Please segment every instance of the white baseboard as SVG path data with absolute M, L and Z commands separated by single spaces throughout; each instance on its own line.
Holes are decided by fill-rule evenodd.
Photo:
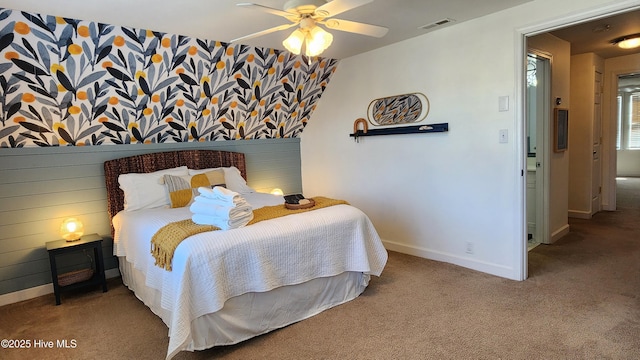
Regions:
M 458 256 L 418 247 L 401 244 L 383 239 L 382 242 L 386 249 L 431 260 L 449 263 L 489 274 L 514 280 L 520 280 L 515 269 L 502 265 L 481 261 L 467 257 Z
M 569 210 L 568 213 L 568 217 L 575 218 L 583 219 L 587 219 L 587 220 L 592 218 L 592 214 L 589 212 L 574 210 Z
M 43 285 L 34 287 L 2 295 L 0 295 L 0 306 L 2 306 L 42 296 L 53 293 L 53 283 Z M 105 271 L 106 278 L 112 278 L 119 277 L 120 275 L 118 268 L 113 268 Z
M 553 243 L 560 239 L 561 238 L 566 235 L 570 232 L 570 226 L 571 225 L 567 224 L 562 227 L 551 234 L 551 243 Z

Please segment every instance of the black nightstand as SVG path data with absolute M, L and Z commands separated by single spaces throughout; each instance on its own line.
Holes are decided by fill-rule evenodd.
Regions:
M 107 287 L 104 269 L 104 262 L 102 252 L 102 238 L 97 234 L 90 234 L 82 236 L 80 240 L 69 242 L 63 239 L 49 242 L 46 243 L 46 247 L 49 254 L 54 292 L 56 301 L 56 305 L 60 305 L 60 292 L 64 290 L 70 290 L 92 285 L 102 284 L 103 292 L 107 292 Z M 85 280 L 68 284 L 62 287 L 59 283 L 60 279 L 65 277 L 69 278 L 70 273 L 58 275 L 56 263 L 56 256 L 84 250 L 87 249 L 93 249 L 95 265 L 95 270 L 91 277 Z

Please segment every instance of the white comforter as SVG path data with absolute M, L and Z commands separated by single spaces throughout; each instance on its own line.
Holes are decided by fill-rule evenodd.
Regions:
M 122 257 L 146 274 L 146 285 L 161 292 L 161 306 L 170 311 L 173 316 L 168 324 L 170 340 L 168 353 L 170 357 L 191 341 L 191 321 L 203 315 L 219 311 L 227 299 L 249 292 L 265 292 L 281 286 L 299 284 L 315 278 L 334 276 L 349 270 L 380 276 L 387 259 L 387 254 L 374 227 L 366 215 L 357 208 L 347 205 L 337 205 L 311 211 L 260 222 L 246 227 L 224 231 L 212 231 L 189 237 L 178 246 L 173 257 L 172 271 L 167 271 L 154 265 L 154 260 L 150 253 L 150 241 L 155 232 L 168 223 L 189 218 L 191 214 L 188 208 L 143 210 L 131 212 L 121 212 L 112 219 L 115 229 L 114 244 L 114 255 Z M 270 204 L 275 200 L 270 194 L 242 194 L 254 208 Z M 280 197 L 275 203 L 283 203 Z

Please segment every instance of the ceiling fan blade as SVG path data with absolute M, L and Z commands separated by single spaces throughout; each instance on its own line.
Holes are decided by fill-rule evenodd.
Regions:
M 291 24 L 287 24 L 278 26 L 254 33 L 237 38 L 230 41 L 230 43 L 241 41 L 261 36 L 272 33 L 278 31 L 287 29 L 297 25 L 298 24 L 295 23 Z
M 373 2 L 373 0 L 333 0 L 319 7 L 315 11 L 315 13 L 325 18 L 334 16 L 360 6 L 364 5 L 368 3 Z
M 280 16 L 284 17 L 292 21 L 296 21 L 299 17 L 298 14 L 292 13 L 278 9 L 265 6 L 253 3 L 237 3 L 236 6 L 256 9 L 261 11 Z
M 356 33 L 370 36 L 379 38 L 384 36 L 388 32 L 388 28 L 380 26 L 351 21 L 339 19 L 334 19 L 332 18 L 319 23 L 324 24 L 328 28 L 348 32 Z

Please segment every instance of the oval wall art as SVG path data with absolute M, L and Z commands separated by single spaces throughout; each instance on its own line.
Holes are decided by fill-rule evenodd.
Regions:
M 408 124 L 419 122 L 427 117 L 429 110 L 429 103 L 428 99 L 424 94 L 418 93 L 410 93 L 375 99 L 369 104 L 367 112 L 368 118 L 370 123 L 375 126 L 382 126 Z

